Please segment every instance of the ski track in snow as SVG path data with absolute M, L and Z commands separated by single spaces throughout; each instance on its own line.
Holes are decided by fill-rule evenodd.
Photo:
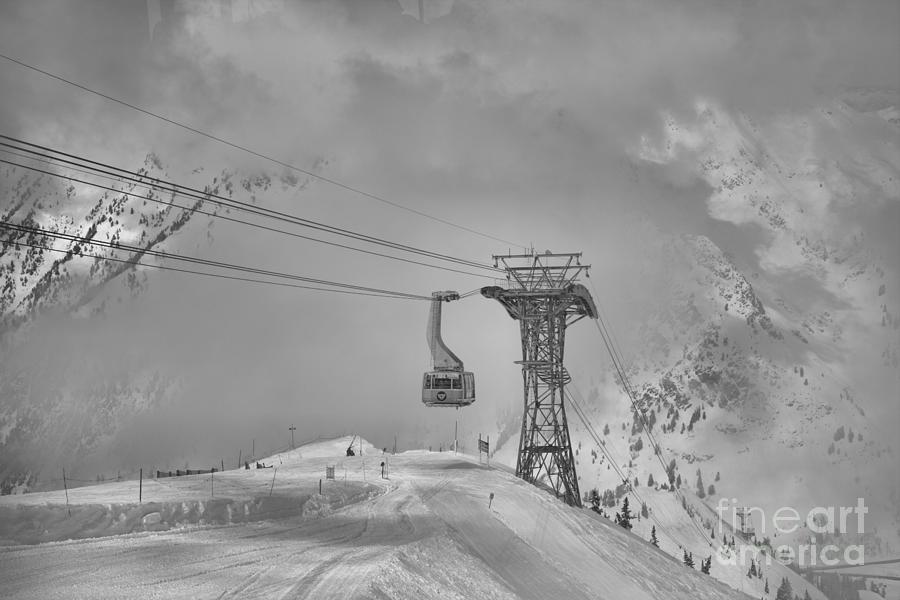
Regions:
M 332 512 L 223 526 L 191 528 L 0 548 L 0 587 L 7 598 L 372 598 L 612 599 L 619 600 L 748 598 L 707 576 L 692 571 L 635 536 L 593 515 L 590 511 L 570 508 L 548 494 L 500 470 L 481 465 L 473 457 L 420 451 L 391 456 L 390 480 L 370 479 L 383 493 Z M 329 453 L 310 449 L 305 458 L 292 457 L 293 465 L 283 462 L 288 484 L 315 484 Z M 361 470 L 348 469 L 348 480 L 362 476 Z M 27 502 L 33 506 L 39 494 L 31 494 Z M 240 478 L 241 470 L 221 474 Z M 492 508 L 488 508 L 488 494 L 495 494 Z M 362 460 L 345 459 L 359 468 Z M 103 485 L 88 496 L 95 500 Z

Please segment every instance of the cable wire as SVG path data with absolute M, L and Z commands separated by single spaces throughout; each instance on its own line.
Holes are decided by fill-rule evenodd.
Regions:
M 162 200 L 151 195 L 143 196 L 108 186 L 23 164 L 7 160 L 0 159 L 0 163 L 30 170 L 39 173 L 86 185 L 118 194 L 131 198 L 136 198 L 179 209 L 267 231 L 366 254 L 418 265 L 471 276 L 493 279 L 490 275 L 461 270 L 377 252 L 305 235 L 236 218 L 221 214 Z M 133 187 L 139 187 L 150 191 L 157 190 L 169 191 L 176 195 L 191 197 L 204 201 L 209 199 L 175 192 L 171 190 L 150 184 L 149 186 L 135 183 Z M 13 152 L 0 148 L 1 152 L 56 166 L 56 163 Z M 73 167 L 65 167 L 71 170 L 110 179 L 120 180 L 112 176 L 99 174 Z M 208 200 L 213 204 L 222 205 L 214 200 Z M 6 145 L 0 142 L 0 146 Z
M 472 267 L 498 272 L 503 270 L 491 265 L 423 249 L 315 221 L 291 214 L 224 197 L 207 190 L 200 190 L 165 180 L 134 172 L 100 162 L 0 134 L 0 139 L 6 139 L 29 147 L 24 148 L 0 142 L 0 146 L 13 148 L 59 162 L 80 166 L 135 183 L 160 187 L 166 191 L 197 199 L 202 199 L 217 205 L 333 234 L 402 251 Z M 77 163 L 30 149 L 36 148 L 53 154 L 75 159 Z M 87 185 L 96 185 L 89 182 L 81 182 Z M 56 176 L 59 174 L 47 173 Z
M 130 259 L 122 259 L 110 256 L 84 255 L 78 254 L 82 257 L 140 266 L 162 270 L 244 282 L 317 291 L 386 298 L 409 300 L 419 300 L 419 298 L 373 293 L 309 286 L 226 275 L 152 264 Z M 19 241 L 10 241 L 2 240 L 0 243 L 22 246 L 64 254 L 71 254 L 69 250 L 58 249 Z
M 174 254 L 112 242 L 105 242 L 84 237 L 67 234 L 0 221 L 0 228 L 21 233 L 27 233 L 72 242 L 77 246 L 84 244 L 116 250 L 122 250 L 139 255 L 146 255 L 231 270 L 324 285 L 381 296 L 430 301 L 432 299 L 426 296 L 326 280 L 215 261 Z M 166 269 L 201 275 L 208 275 L 259 283 L 272 283 L 261 280 L 257 280 L 165 267 Z M 141 264 L 145 266 L 158 267 L 155 265 L 133 261 L 93 255 L 86 255 L 92 258 L 114 260 L 131 264 Z M 2 241 L 8 244 L 31 245 L 12 239 Z M 305 289 L 317 289 L 323 291 L 333 291 L 324 289 L 292 285 L 291 287 L 301 287 Z
M 174 120 L 136 105 L 114 97 L 11 57 L 0 52 L 0 57 L 18 65 L 100 97 L 116 103 L 191 132 L 297 172 L 357 194 L 414 214 L 475 235 L 513 246 L 525 248 L 525 246 L 508 241 L 424 212 L 387 199 L 379 195 L 374 194 L 291 164 L 183 123 Z
M 612 466 L 622 482 L 626 487 L 626 492 L 634 496 L 635 499 L 643 505 L 647 504 L 633 486 L 631 480 L 624 472 L 607 448 L 605 444 L 590 422 L 583 408 L 568 389 L 566 389 L 566 394 L 576 414 L 582 422 L 591 437 Z M 669 537 L 674 543 L 680 547 L 686 547 L 679 543 L 675 535 L 668 530 L 659 520 L 651 509 L 648 512 L 649 517 L 658 527 L 661 533 Z M 570 386 L 577 390 L 570 381 Z
M 620 382 L 631 404 L 633 411 L 642 424 L 641 431 L 647 438 L 655 455 L 666 473 L 668 474 L 669 470 L 662 456 L 662 448 L 653 435 L 650 424 L 643 412 L 642 408 L 638 406 L 635 394 L 624 368 L 621 363 L 621 356 L 617 350 L 606 326 L 599 317 L 594 322 L 596 327 L 611 358 Z M 691 522 L 707 543 L 711 546 L 713 541 L 703 527 L 696 522 L 692 514 L 688 512 Z M 686 501 L 686 498 L 680 490 L 675 489 L 676 495 Z M 592 280 L 591 284 L 596 301 L 598 294 Z

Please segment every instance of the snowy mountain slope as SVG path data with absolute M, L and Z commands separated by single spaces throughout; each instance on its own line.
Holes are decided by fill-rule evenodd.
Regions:
M 605 598 L 654 599 L 658 598 L 711 599 L 747 597 L 675 561 L 644 541 L 585 510 L 574 509 L 505 472 L 480 465 L 473 457 L 416 451 L 393 456 L 345 457 L 341 449 L 349 440 L 334 445 L 335 455 L 308 447 L 280 457 L 275 495 L 286 501 L 316 487 L 325 465 L 340 463 L 347 468 L 347 480 L 355 485 L 363 483 L 363 461 L 368 461 L 368 482 L 382 488 L 378 496 L 338 510 L 324 509 L 317 518 L 297 516 L 224 527 L 183 526 L 168 532 L 138 533 L 98 539 L 4 548 L 0 584 L 10 598 L 78 596 L 105 597 L 197 597 L 410 598 Z M 134 481 L 79 489 L 87 503 L 109 501 L 134 492 Z M 258 472 L 238 470 L 217 474 L 229 494 L 247 495 L 240 488 L 254 479 Z M 372 476 L 372 468 L 386 458 L 390 464 L 389 480 Z M 48 503 L 61 501 L 59 492 L 32 494 Z M 345 484 L 340 481 L 326 483 L 326 496 Z M 0 503 L 3 508 L 14 506 L 20 497 L 6 497 Z M 185 478 L 170 482 L 175 488 L 191 485 Z M 198 494 L 184 489 L 185 499 Z M 274 457 L 264 462 L 279 464 Z
M 674 459 L 673 477 L 712 527 L 709 506 L 725 498 L 772 513 L 781 506 L 795 507 L 802 514 L 815 506 L 851 506 L 862 496 L 870 510 L 865 531 L 838 539 L 839 546 L 864 541 L 868 555 L 890 554 L 900 548 L 900 518 L 895 500 L 898 492 L 892 401 L 900 391 L 900 372 L 895 358 L 900 337 L 896 316 L 900 284 L 895 262 L 896 236 L 872 221 L 895 219 L 900 198 L 900 145 L 889 107 L 900 104 L 896 91 L 886 91 L 867 102 L 838 99 L 798 114 L 762 123 L 709 102 L 698 103 L 695 116 L 667 118 L 662 134 L 647 137 L 635 152 L 635 173 L 659 175 L 657 168 L 684 170 L 681 179 L 697 178 L 710 196 L 697 198 L 717 226 L 678 235 L 646 224 L 644 264 L 636 276 L 659 289 L 657 305 L 633 328 L 639 332 L 626 361 L 627 372 L 667 464 Z M 665 510 L 668 525 L 687 539 L 673 544 L 660 532 L 661 545 L 677 557 L 685 544 L 701 557 L 711 552 L 670 492 L 645 487 L 650 474 L 658 485 L 669 482 L 615 376 L 591 371 L 578 377 L 573 385 L 586 396 L 588 417 L 632 482 L 636 477 L 653 510 Z M 607 491 L 619 506 L 625 489 L 582 425 L 569 414 L 581 490 Z M 498 425 L 514 432 L 495 458 L 514 466 L 519 431 L 507 423 Z M 712 571 L 733 586 L 750 585 L 742 568 Z M 776 536 L 771 521 L 759 537 L 770 536 L 774 544 L 799 542 L 802 537 Z M 646 540 L 650 527 L 637 526 Z M 599 381 L 589 389 L 582 381 Z
M 671 282 L 673 302 L 644 325 L 646 333 L 658 345 L 633 366 L 647 407 L 655 410 L 669 431 L 695 438 L 693 442 L 671 442 L 673 451 L 689 463 L 702 456 L 747 454 L 750 462 L 740 460 L 742 473 L 759 484 L 777 472 L 790 478 L 789 483 L 754 494 L 729 486 L 729 492 L 763 506 L 767 497 L 800 506 L 847 501 L 855 493 L 865 496 L 891 517 L 889 494 L 893 435 L 872 414 L 896 415 L 886 408 L 899 389 L 900 373 L 895 358 L 900 338 L 895 318 L 900 282 L 891 253 L 897 244 L 893 233 L 884 239 L 868 217 L 894 218 L 900 198 L 900 151 L 895 124 L 876 111 L 861 112 L 841 99 L 800 114 L 760 123 L 708 103 L 699 103 L 694 122 L 668 121 L 664 151 L 645 149 L 642 159 L 665 161 L 664 154 L 691 162 L 712 191 L 706 202 L 712 218 L 761 231 L 750 255 L 731 257 L 705 236 L 687 236 L 665 250 L 688 263 Z M 728 464 L 712 460 L 702 470 L 717 471 Z M 687 414 L 694 420 L 693 430 L 681 431 Z M 882 97 L 898 105 L 895 89 Z

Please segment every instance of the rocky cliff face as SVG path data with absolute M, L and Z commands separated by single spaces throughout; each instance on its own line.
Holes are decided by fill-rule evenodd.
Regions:
M 856 90 L 809 111 L 762 124 L 709 103 L 699 103 L 693 119 L 668 119 L 663 135 L 642 144 L 636 159 L 643 165 L 680 165 L 703 182 L 710 195 L 704 201 L 712 218 L 753 239 L 753 244 L 733 243 L 725 236 L 655 232 L 649 253 L 662 275 L 660 303 L 640 326 L 640 341 L 628 362 L 628 375 L 667 459 L 675 458 L 682 488 L 715 502 L 724 497 L 771 511 L 786 504 L 802 511 L 818 505 L 851 505 L 862 496 L 876 515 L 871 548 L 898 548 L 900 516 L 891 498 L 897 496 L 895 428 L 900 333 L 896 241 L 877 221 L 900 225 L 900 149 L 896 119 L 897 91 Z M 642 486 L 652 472 L 656 484 L 668 481 L 619 385 L 611 377 L 590 392 L 590 414 L 598 430 L 608 425 L 605 441 Z M 582 428 L 576 422 L 574 438 L 580 445 L 578 461 L 582 487 L 613 488 L 621 483 L 607 465 Z

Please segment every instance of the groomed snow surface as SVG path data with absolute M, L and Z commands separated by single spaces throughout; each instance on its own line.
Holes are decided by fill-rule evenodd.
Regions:
M 0 497 L 0 590 L 4 598 L 274 598 L 509 599 L 564 600 L 580 598 L 626 600 L 749 598 L 719 582 L 687 567 L 642 539 L 587 510 L 570 508 L 548 493 L 523 482 L 504 469 L 480 464 L 475 456 L 415 451 L 389 456 L 365 443 L 362 456 L 345 457 L 350 437 L 302 447 L 261 461 L 272 469 L 232 470 L 221 473 L 144 481 L 142 504 L 137 504 L 137 481 L 119 482 L 69 490 L 70 517 L 63 491 Z M 325 466 L 334 465 L 336 481 L 324 481 Z M 388 476 L 382 479 L 380 462 L 388 461 Z

